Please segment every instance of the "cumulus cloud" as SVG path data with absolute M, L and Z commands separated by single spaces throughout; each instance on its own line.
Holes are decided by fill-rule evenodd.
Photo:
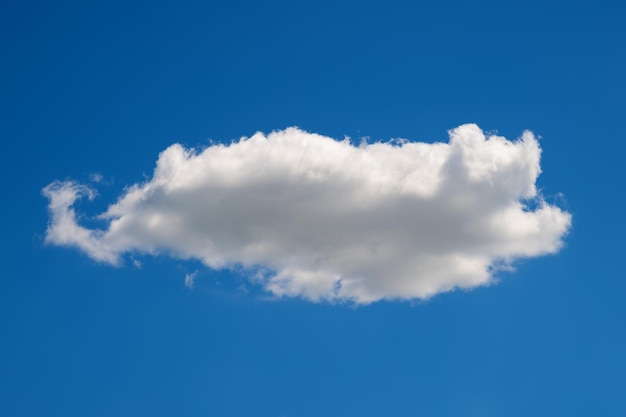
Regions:
M 118 265 L 126 254 L 142 253 L 200 260 L 212 269 L 235 267 L 247 269 L 251 279 L 273 295 L 302 297 L 313 301 L 349 300 L 361 304 L 383 299 L 425 298 L 456 288 L 470 288 L 491 283 L 495 269 L 509 266 L 514 260 L 558 252 L 571 223 L 571 214 L 542 200 L 535 183 L 540 171 L 540 147 L 534 135 L 527 131 L 515 142 L 499 136 L 486 136 L 478 126 L 468 123 L 450 131 L 448 143 L 414 143 L 406 141 L 353 145 L 347 140 L 341 141 L 293 128 L 266 134 L 259 133 L 228 145 L 213 145 L 203 149 L 187 149 L 176 143 L 160 153 L 152 179 L 131 186 L 98 218 L 107 223 L 104 229 L 90 229 L 80 225 L 73 207 L 77 198 L 94 198 L 94 191 L 76 182 L 53 182 L 42 191 L 49 200 L 50 220 L 45 240 L 52 244 L 78 247 L 95 260 Z

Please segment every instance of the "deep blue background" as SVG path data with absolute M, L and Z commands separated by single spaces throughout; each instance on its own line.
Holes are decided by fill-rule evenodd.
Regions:
M 619 1 L 419 2 L 185 2 L 36 2 L 4 0 L 0 5 L 0 125 L 2 186 L 0 244 L 0 416 L 207 416 L 423 415 L 428 416 L 626 416 L 626 320 L 624 268 L 623 180 L 626 52 L 625 7 Z M 256 288 L 239 289 L 245 282 L 237 273 L 208 271 L 196 263 L 146 258 L 140 270 L 129 261 L 120 269 L 97 264 L 76 251 L 42 244 L 48 217 L 41 189 L 56 178 L 86 181 L 92 172 L 104 175 L 97 200 L 78 205 L 88 216 L 101 212 L 127 186 L 150 175 L 159 152 L 175 141 L 191 147 L 292 126 L 335 137 L 446 141 L 446 131 L 468 121 L 513 139 L 529 128 L 542 137 L 544 172 L 538 182 L 546 196 L 574 214 L 574 225 L 561 254 L 519 263 L 517 272 L 500 275 L 501 283 L 469 292 L 457 291 L 426 302 L 377 304 L 358 308 L 309 303 L 298 300 L 266 301 Z M 195 290 L 184 289 L 184 274 L 199 270 Z

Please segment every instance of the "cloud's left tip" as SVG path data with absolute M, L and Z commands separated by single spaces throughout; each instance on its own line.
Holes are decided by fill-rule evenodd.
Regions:
M 54 181 L 42 189 L 42 193 L 48 200 L 49 221 L 45 237 L 45 243 L 78 248 L 86 252 L 95 260 L 115 265 L 120 264 L 120 256 L 100 239 L 101 231 L 86 229 L 78 224 L 73 206 L 76 201 L 82 198 L 94 199 L 97 194 L 94 190 L 84 185 L 71 181 Z

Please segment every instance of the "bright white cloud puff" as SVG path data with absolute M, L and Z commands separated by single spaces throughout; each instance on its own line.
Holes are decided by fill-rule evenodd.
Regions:
M 249 267 L 251 279 L 273 295 L 301 297 L 305 299 L 367 303 L 383 299 L 422 299 L 456 288 L 470 288 L 491 283 L 494 271 L 518 259 L 558 252 L 571 223 L 571 214 L 545 202 L 537 192 L 535 183 L 540 171 L 540 148 L 533 134 L 526 131 L 519 140 L 511 141 L 499 136 L 486 137 L 480 127 L 468 123 L 450 131 L 450 143 L 373 143 L 360 146 L 292 128 L 266 135 L 259 133 L 229 145 L 213 145 L 201 150 L 189 150 L 176 143 L 160 153 L 152 179 L 129 188 L 99 218 L 108 221 L 106 230 L 92 230 L 79 225 L 72 205 L 80 197 L 94 198 L 93 190 L 73 182 L 53 182 L 42 191 L 49 200 L 50 220 L 45 240 L 52 244 L 78 247 L 93 259 L 117 265 L 125 253 L 140 253 L 199 259 L 210 268 Z

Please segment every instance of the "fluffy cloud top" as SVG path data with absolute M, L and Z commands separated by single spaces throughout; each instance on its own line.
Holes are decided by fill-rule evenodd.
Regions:
M 571 223 L 571 214 L 544 202 L 534 185 L 540 172 L 540 147 L 531 132 L 525 132 L 517 142 L 497 136 L 486 137 L 477 125 L 469 124 L 451 130 L 449 143 L 378 143 L 360 146 L 291 128 L 266 135 L 259 133 L 229 145 L 214 145 L 201 150 L 192 150 L 175 143 L 160 154 L 151 180 L 131 186 L 99 217 L 109 223 L 105 230 L 92 230 L 79 225 L 72 205 L 78 198 L 95 196 L 91 188 L 72 182 L 53 182 L 42 191 L 49 200 L 50 221 L 46 236 L 48 243 L 78 247 L 95 260 L 118 265 L 125 253 L 163 254 L 184 259 L 194 258 L 215 269 L 239 265 L 251 269 L 250 277 L 276 296 L 297 296 L 312 300 L 351 300 L 361 304 L 383 299 L 425 298 L 456 288 L 469 288 L 490 283 L 494 270 L 517 259 L 557 252 Z

